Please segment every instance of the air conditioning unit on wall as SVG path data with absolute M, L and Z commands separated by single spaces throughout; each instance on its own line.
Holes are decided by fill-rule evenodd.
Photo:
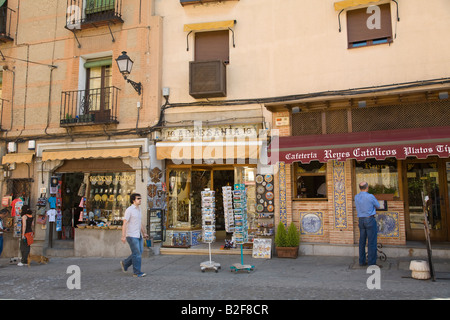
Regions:
M 189 94 L 196 99 L 203 98 L 222 97 L 226 97 L 226 64 L 221 60 L 215 60 L 211 61 L 190 61 L 190 70 L 189 74 L 190 78 L 189 85 Z

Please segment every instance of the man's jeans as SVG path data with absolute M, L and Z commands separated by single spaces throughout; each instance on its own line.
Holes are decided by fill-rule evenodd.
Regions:
M 377 225 L 376 220 L 374 215 L 369 217 L 359 218 L 360 239 L 359 240 L 359 264 L 362 265 L 366 264 L 366 253 L 365 255 L 366 238 L 368 241 L 368 265 L 375 265 L 377 258 Z
M 141 274 L 141 257 L 144 249 L 143 242 L 143 238 L 126 237 L 126 239 L 130 247 L 131 251 L 132 252 L 130 256 L 123 261 L 125 271 L 126 270 L 127 270 L 129 266 L 133 265 L 133 273 L 137 275 Z

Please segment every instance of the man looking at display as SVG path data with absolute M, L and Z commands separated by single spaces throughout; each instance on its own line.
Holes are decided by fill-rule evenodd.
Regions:
M 368 192 L 369 187 L 367 182 L 361 182 L 359 185 L 361 192 L 355 196 L 355 204 L 357 212 L 357 215 L 359 222 L 360 237 L 359 242 L 359 265 L 362 266 L 368 265 L 376 265 L 377 253 L 377 223 L 375 219 L 376 208 L 380 209 L 380 204 L 374 196 Z M 368 260 L 366 263 L 365 245 L 366 247 L 366 238 L 368 241 Z
M 124 219 L 123 221 L 122 236 L 121 240 L 123 243 L 128 242 L 131 250 L 131 256 L 120 262 L 123 272 L 126 272 L 129 266 L 133 265 L 133 276 L 138 277 L 143 277 L 147 275 L 141 271 L 141 264 L 143 248 L 143 238 L 147 238 L 148 236 L 145 232 L 141 222 L 142 220 L 142 216 L 140 207 L 141 201 L 141 195 L 137 193 L 134 193 L 130 195 L 131 206 L 126 209 Z

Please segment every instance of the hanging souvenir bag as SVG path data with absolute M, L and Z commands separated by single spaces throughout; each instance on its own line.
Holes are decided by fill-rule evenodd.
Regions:
M 47 218 L 46 215 L 37 215 L 36 223 L 38 224 L 45 225 L 46 223 Z

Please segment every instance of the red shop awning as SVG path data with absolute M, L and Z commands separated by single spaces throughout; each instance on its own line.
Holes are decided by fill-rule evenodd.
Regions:
M 308 163 L 312 161 L 326 162 L 329 160 L 337 160 L 342 161 L 349 159 L 364 160 L 368 158 L 374 158 L 378 160 L 383 160 L 389 157 L 394 157 L 398 159 L 405 159 L 408 157 L 415 157 L 423 160 L 429 156 L 438 156 L 444 158 L 450 157 L 450 126 L 442 127 L 409 129 L 363 132 L 339 134 L 321 135 L 280 137 L 279 140 L 273 139 L 270 146 L 270 151 L 271 163 L 278 161 L 288 163 L 297 162 Z

